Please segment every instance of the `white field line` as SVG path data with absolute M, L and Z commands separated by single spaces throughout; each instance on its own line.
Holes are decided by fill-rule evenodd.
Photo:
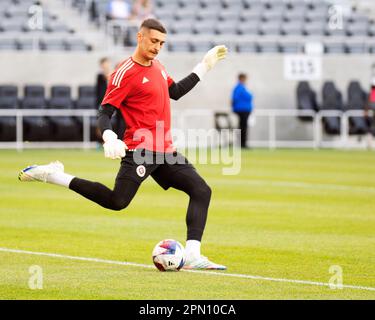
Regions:
M 142 264 L 136 263 L 102 259 L 98 258 L 94 258 L 74 256 L 59 254 L 42 252 L 38 252 L 14 249 L 0 247 L 0 252 L 12 253 L 30 255 L 43 256 L 71 260 L 84 261 L 117 265 L 130 266 L 144 268 L 156 268 L 152 265 Z M 241 274 L 235 274 L 223 272 L 219 272 L 198 270 L 181 270 L 185 272 L 196 273 L 214 276 L 230 277 L 247 279 L 251 279 L 261 281 L 267 281 L 300 284 L 319 286 L 330 287 L 330 283 L 319 282 L 304 280 L 299 280 L 280 278 L 275 278 L 251 275 Z M 347 285 L 343 284 L 342 288 L 361 290 L 370 291 L 375 291 L 375 287 L 371 287 L 351 285 Z
M 375 193 L 375 187 L 343 185 L 335 184 L 308 183 L 306 182 L 284 181 L 264 180 L 260 180 L 249 178 L 248 180 L 242 179 L 230 179 L 232 178 L 224 179 L 217 179 L 207 179 L 208 181 L 213 182 L 222 183 L 226 185 L 244 185 L 265 186 L 288 187 L 298 188 L 313 189 L 322 189 L 338 191 L 351 191 L 365 193 Z

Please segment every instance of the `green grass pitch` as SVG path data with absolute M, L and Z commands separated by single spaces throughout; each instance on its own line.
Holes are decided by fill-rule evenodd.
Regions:
M 375 153 L 362 151 L 343 151 L 283 150 L 277 151 L 254 150 L 243 152 L 241 175 L 223 177 L 220 165 L 196 165 L 199 171 L 212 187 L 213 195 L 201 252 L 214 261 L 229 266 L 225 273 L 253 275 L 269 278 L 300 280 L 328 283 L 333 275 L 328 270 L 334 264 L 342 268 L 343 284 L 375 288 Z M 22 183 L 17 180 L 18 171 L 27 165 L 58 160 L 64 162 L 66 171 L 77 176 L 102 182 L 112 188 L 119 162 L 104 159 L 101 151 L 61 150 L 34 150 L 24 152 L 0 151 L 0 248 L 6 248 L 147 264 L 152 264 L 150 255 L 155 244 L 163 238 L 174 238 L 185 244 L 185 215 L 188 199 L 186 195 L 176 190 L 163 191 L 150 177 L 142 186 L 130 206 L 124 212 L 111 212 L 61 187 L 39 183 Z M 375 291 L 349 288 L 337 289 L 307 283 L 277 282 L 266 279 L 254 279 L 186 272 L 162 273 L 155 269 L 58 258 L 0 251 L 0 299 L 375 299 Z M 31 265 L 39 265 L 43 271 L 43 289 L 33 290 L 28 287 Z

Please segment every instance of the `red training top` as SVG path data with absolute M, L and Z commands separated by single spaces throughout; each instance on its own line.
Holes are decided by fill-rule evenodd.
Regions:
M 160 152 L 171 152 L 175 151 L 170 132 L 170 100 L 168 88 L 174 81 L 167 73 L 163 65 L 157 60 L 153 60 L 151 66 L 144 66 L 137 63 L 130 57 L 120 64 L 118 68 L 111 74 L 105 96 L 102 102 L 102 106 L 109 104 L 119 109 L 126 123 L 126 130 L 123 139 L 129 149 L 143 149 Z

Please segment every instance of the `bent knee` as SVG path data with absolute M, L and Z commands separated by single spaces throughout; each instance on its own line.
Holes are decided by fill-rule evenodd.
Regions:
M 111 204 L 110 209 L 117 211 L 123 210 L 124 209 L 129 205 L 130 201 L 122 199 L 113 199 Z
M 212 193 L 212 189 L 210 187 L 207 183 L 203 181 L 202 183 L 198 184 L 194 190 L 193 194 L 191 196 L 207 201 L 210 201 Z

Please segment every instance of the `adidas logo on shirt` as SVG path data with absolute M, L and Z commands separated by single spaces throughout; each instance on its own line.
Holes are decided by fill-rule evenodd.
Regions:
M 143 77 L 142 85 L 143 84 L 149 82 L 149 80 L 145 77 Z

